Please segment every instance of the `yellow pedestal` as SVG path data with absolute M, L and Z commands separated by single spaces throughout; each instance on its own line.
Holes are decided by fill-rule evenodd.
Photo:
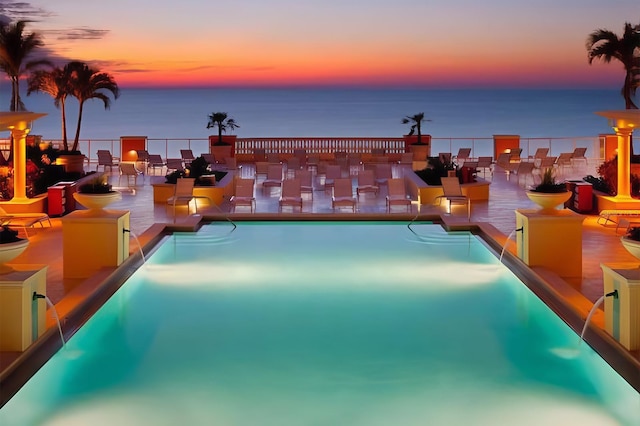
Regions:
M 617 297 L 605 297 L 605 330 L 629 350 L 640 350 L 640 264 L 616 263 L 614 264 L 601 264 L 604 281 L 604 293 L 607 294 L 617 290 Z
M 104 210 L 97 214 L 91 211 L 83 211 L 79 210 L 73 212 L 62 219 L 63 237 L 63 277 L 68 278 L 87 278 L 103 267 L 118 267 L 129 255 L 129 247 L 130 233 L 123 230 L 129 229 L 130 211 Z
M 41 266 L 37 269 L 38 265 L 11 265 L 14 271 L 0 275 L 0 351 L 23 351 L 41 335 L 46 331 L 46 313 L 47 305 L 45 300 L 41 299 L 33 300 L 33 292 L 46 296 L 46 276 L 47 266 Z
M 523 230 L 516 232 L 517 250 L 518 257 L 530 266 L 540 266 L 554 272 L 562 278 L 582 279 L 582 227 L 583 217 L 569 210 L 557 210 L 550 213 L 541 214 L 538 210 L 532 210 L 518 209 L 516 213 L 516 228 Z

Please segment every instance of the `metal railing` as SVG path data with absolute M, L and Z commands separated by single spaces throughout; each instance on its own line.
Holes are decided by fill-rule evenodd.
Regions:
M 383 149 L 390 154 L 399 154 L 405 151 L 405 143 L 403 138 L 379 137 L 284 137 L 280 138 L 237 138 L 235 144 L 235 154 L 252 154 L 254 149 L 263 149 L 267 152 L 291 154 L 297 149 L 304 149 L 311 154 L 328 154 L 340 151 L 351 153 L 369 153 L 375 149 Z M 587 147 L 587 157 L 591 160 L 602 160 L 604 156 L 604 136 L 595 137 L 552 137 L 520 138 L 520 146 L 523 150 L 522 157 L 532 156 L 538 148 L 549 148 L 549 156 L 557 156 L 563 152 L 571 152 L 577 147 Z M 466 137 L 431 138 L 431 152 L 433 156 L 441 152 L 449 152 L 455 155 L 460 148 L 472 148 L 471 157 L 494 156 L 494 138 Z M 180 149 L 191 149 L 196 156 L 210 150 L 208 138 L 147 138 L 147 152 L 154 154 L 159 154 L 164 158 L 180 158 Z M 121 142 L 119 138 L 114 139 L 80 139 L 79 148 L 91 164 L 97 162 L 97 150 L 105 149 L 110 151 L 114 157 L 121 157 Z M 0 139 L 0 150 L 6 154 L 9 150 L 9 139 Z M 57 148 L 62 148 L 62 140 L 45 140 Z

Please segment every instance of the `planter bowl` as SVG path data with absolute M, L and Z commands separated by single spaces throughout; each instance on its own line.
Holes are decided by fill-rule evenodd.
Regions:
M 0 274 L 2 274 L 13 271 L 11 267 L 4 264 L 10 261 L 19 256 L 27 247 L 30 242 L 26 239 L 18 241 L 9 243 L 0 244 Z
M 570 191 L 561 192 L 557 193 L 548 193 L 533 191 L 527 191 L 526 193 L 529 199 L 542 208 L 539 210 L 542 212 L 551 212 L 556 209 L 557 206 L 562 205 L 572 196 Z
M 81 193 L 77 192 L 73 194 L 75 200 L 82 205 L 88 209 L 98 211 L 103 209 L 107 206 L 111 204 L 120 200 L 121 196 L 120 192 L 116 191 L 111 191 L 113 192 L 99 194 L 85 193 Z
M 624 248 L 631 254 L 638 259 L 640 259 L 640 241 L 633 240 L 627 237 L 623 236 L 622 238 L 621 236 L 621 242 Z

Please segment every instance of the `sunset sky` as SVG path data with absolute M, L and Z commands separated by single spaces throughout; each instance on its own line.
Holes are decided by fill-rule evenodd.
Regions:
M 624 73 L 620 63 L 588 65 L 585 44 L 588 33 L 603 27 L 621 35 L 625 21 L 640 25 L 640 3 L 636 0 L 483 0 L 240 0 L 226 1 L 204 0 L 111 0 L 101 3 L 84 0 L 36 0 L 28 2 L 0 2 L 0 13 L 14 15 L 26 7 L 26 15 L 34 20 L 26 30 L 41 32 L 52 55 L 62 58 L 83 60 L 113 74 L 121 86 L 321 85 L 367 85 L 463 87 L 489 86 L 550 87 L 621 86 Z

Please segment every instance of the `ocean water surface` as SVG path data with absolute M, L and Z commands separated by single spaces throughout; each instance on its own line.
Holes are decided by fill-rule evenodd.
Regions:
M 358 136 L 399 137 L 408 132 L 410 126 L 401 124 L 402 117 L 423 112 L 430 121 L 424 123 L 423 134 L 430 134 L 435 138 L 489 138 L 496 134 L 517 134 L 524 138 L 549 137 L 592 137 L 613 132 L 605 119 L 596 115 L 595 111 L 625 108 L 618 89 L 561 90 L 519 89 L 447 89 L 273 88 L 254 89 L 226 88 L 141 89 L 123 88 L 120 96 L 106 112 L 101 101 L 93 100 L 85 104 L 80 139 L 116 139 L 124 135 L 143 135 L 153 139 L 169 139 L 206 138 L 215 132 L 206 128 L 208 114 L 219 111 L 228 112 L 241 126 L 235 133 L 240 137 L 284 137 L 317 136 L 354 137 Z M 34 123 L 32 134 L 42 135 L 44 139 L 61 139 L 60 111 L 53 105 L 53 99 L 43 93 L 23 97 L 28 110 L 49 114 Z M 69 138 L 74 136 L 77 117 L 77 102 L 72 98 L 67 105 Z M 8 102 L 6 89 L 0 95 L 0 102 Z

